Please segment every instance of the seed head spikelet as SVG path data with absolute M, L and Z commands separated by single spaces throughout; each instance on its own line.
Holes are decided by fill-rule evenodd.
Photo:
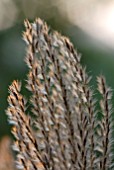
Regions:
M 12 131 L 13 134 L 16 140 L 12 148 L 18 152 L 17 157 L 17 165 L 18 169 L 27 169 L 25 170 L 33 169 L 44 170 L 46 169 L 41 157 L 39 153 L 37 143 L 33 134 L 30 126 L 29 117 L 25 115 L 26 107 L 26 102 L 22 95 L 20 93 L 21 87 L 21 83 L 15 80 L 9 88 L 9 90 L 10 96 L 9 94 L 8 100 L 9 106 L 7 110 L 7 114 L 9 119 L 9 123 L 13 124 Z M 42 163 L 42 167 L 41 165 Z M 40 164 L 40 168 L 39 166 Z

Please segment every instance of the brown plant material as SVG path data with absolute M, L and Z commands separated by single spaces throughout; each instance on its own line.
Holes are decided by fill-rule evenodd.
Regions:
M 27 44 L 27 51 L 26 62 L 29 69 L 26 88 L 31 92 L 30 101 L 32 105 L 31 113 L 35 116 L 29 118 L 26 114 L 26 101 L 20 93 L 21 84 L 16 80 L 9 88 L 10 94 L 8 100 L 10 106 L 7 111 L 10 123 L 14 124 L 12 131 L 16 139 L 13 149 L 18 151 L 17 158 L 17 164 L 19 169 L 36 170 L 89 170 L 96 170 L 100 169 L 104 170 L 108 170 L 109 161 L 106 158 L 107 153 L 111 152 L 110 144 L 107 141 L 107 137 L 109 137 L 111 125 L 110 114 L 110 108 L 108 104 L 109 93 L 107 97 L 107 90 L 104 83 L 98 79 L 98 86 L 103 89 L 103 94 L 100 92 L 103 96 L 103 103 L 101 106 L 104 117 L 100 123 L 103 127 L 99 129 L 97 126 L 97 121 L 95 107 L 96 102 L 93 98 L 93 92 L 90 87 L 89 84 L 91 77 L 87 76 L 86 69 L 80 64 L 80 54 L 77 53 L 69 39 L 56 32 L 51 30 L 47 25 L 47 24 L 40 19 L 36 19 L 34 23 L 30 23 L 26 19 L 25 24 L 26 31 L 23 33 L 23 37 Z M 98 152 L 99 148 L 104 151 L 99 157 Z M 102 136 L 105 130 L 106 132 L 106 137 Z M 98 142 L 98 138 L 102 138 L 102 141 Z M 100 131 L 102 133 L 96 133 L 96 131 Z M 34 132 L 31 128 L 34 127 Z M 110 166 L 112 166 L 111 162 Z
M 100 148 L 100 153 L 101 153 L 99 165 L 101 170 L 107 170 L 108 168 L 112 168 L 111 166 L 113 162 L 112 157 L 113 153 L 112 150 L 113 142 L 112 131 L 112 127 L 114 126 L 112 118 L 112 106 L 111 102 L 112 96 L 112 89 L 108 87 L 107 86 L 106 81 L 104 77 L 105 76 L 101 76 L 97 78 L 98 84 L 98 89 L 102 97 L 101 102 L 100 100 L 101 111 L 102 117 L 100 122 L 99 123 L 100 127 L 99 131 L 100 135 L 100 139 L 99 140 L 98 145 Z
M 25 113 L 26 109 L 26 101 L 20 93 L 21 87 L 21 83 L 17 81 L 14 81 L 10 87 L 9 89 L 10 93 L 9 98 L 8 96 L 8 101 L 10 105 L 7 110 L 7 114 L 9 117 L 9 122 L 14 125 L 12 128 L 12 132 L 16 140 L 13 146 L 13 149 L 18 152 L 17 157 L 17 168 L 26 170 L 33 169 L 37 169 L 37 167 L 42 170 L 46 169 L 45 168 L 45 164 L 44 166 L 41 156 L 39 154 L 37 143 L 33 135 L 30 125 L 29 117 L 27 117 Z
M 11 141 L 9 137 L 5 136 L 5 138 L 4 136 L 0 142 L 0 170 L 14 170 L 15 168 L 14 164 L 14 160 L 11 149 Z

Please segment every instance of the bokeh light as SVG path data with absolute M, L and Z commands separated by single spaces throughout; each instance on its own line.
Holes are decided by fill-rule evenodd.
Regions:
M 76 0 L 71 0 L 66 2 L 65 0 L 59 0 L 62 1 L 63 6 L 61 7 L 60 8 L 61 14 L 65 9 L 66 9 L 68 16 L 68 17 L 72 24 L 76 25 L 86 32 L 87 33 L 96 39 L 100 40 L 103 43 L 109 46 L 114 48 L 114 0 L 106 0 L 102 1 L 94 0 L 80 0 L 74 1 Z M 66 8 L 64 8 L 64 4 L 66 6 L 68 7 Z M 63 7 L 64 9 L 63 11 Z

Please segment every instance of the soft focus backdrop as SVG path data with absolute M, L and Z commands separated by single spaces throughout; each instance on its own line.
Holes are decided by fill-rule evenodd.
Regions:
M 22 80 L 23 85 L 25 84 L 27 69 L 24 59 L 26 51 L 25 48 L 25 44 L 22 39 L 22 33 L 24 29 L 23 22 L 26 18 L 32 21 L 37 17 L 41 17 L 41 19 L 45 20 L 52 28 L 57 30 L 63 34 L 69 37 L 74 44 L 75 48 L 82 54 L 82 63 L 87 66 L 87 73 L 93 76 L 92 83 L 93 87 L 96 87 L 96 76 L 102 73 L 105 75 L 108 83 L 114 90 L 114 26 L 114 0 L 68 0 L 6 0 L 0 0 L 0 138 L 4 135 L 9 134 L 9 128 L 5 114 L 5 110 L 7 107 L 7 103 L 8 87 L 14 79 Z M 24 95 L 26 92 L 25 87 L 22 91 Z

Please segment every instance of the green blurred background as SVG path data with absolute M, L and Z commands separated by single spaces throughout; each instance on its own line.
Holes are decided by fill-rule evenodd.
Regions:
M 57 0 L 59 1 L 53 0 L 1 0 L 0 3 L 0 63 L 0 137 L 7 134 L 10 134 L 9 127 L 5 113 L 6 108 L 7 110 L 7 105 L 8 87 L 14 79 L 22 80 L 24 86 L 26 78 L 27 70 L 26 65 L 24 61 L 26 49 L 24 48 L 26 47 L 24 42 L 22 39 L 22 33 L 24 29 L 23 22 L 27 17 L 31 22 L 37 17 L 39 17 L 46 21 L 50 26 L 63 34 L 69 37 L 74 44 L 75 48 L 82 54 L 82 62 L 85 67 L 86 64 L 88 74 L 92 75 L 93 77 L 92 81 L 92 85 L 96 87 L 96 76 L 102 73 L 105 75 L 108 83 L 114 90 L 114 81 L 113 77 L 114 71 L 114 46 L 112 42 L 110 46 L 110 39 L 105 39 L 104 42 L 99 38 L 99 34 L 97 35 L 97 31 L 99 32 L 99 28 L 95 33 L 95 37 L 91 35 L 93 34 L 89 34 L 89 30 L 84 29 L 85 24 L 91 24 L 85 20 L 89 15 L 89 9 L 91 13 L 92 8 L 94 13 L 98 9 L 96 8 L 99 4 L 99 0 L 91 0 L 92 6 L 91 8 L 89 0 L 82 1 L 84 0 L 74 0 L 69 1 L 73 4 L 68 5 L 66 0 Z M 102 3 L 110 4 L 110 3 L 114 4 L 114 1 L 106 0 Z M 78 20 L 73 22 L 72 17 L 75 18 L 75 15 Z M 79 9 L 79 12 L 75 14 L 76 9 Z M 26 90 L 24 89 L 21 91 L 25 94 Z M 83 7 L 84 11 L 88 11 L 88 13 L 83 13 Z M 97 20 L 94 20 L 94 24 L 97 24 Z M 73 12 L 71 6 L 75 7 Z M 114 39 L 114 32 L 112 32 L 112 36 Z M 88 17 L 88 21 L 91 19 Z M 105 4 L 100 4 L 100 6 L 103 5 Z M 86 6 L 83 5 L 86 3 Z

